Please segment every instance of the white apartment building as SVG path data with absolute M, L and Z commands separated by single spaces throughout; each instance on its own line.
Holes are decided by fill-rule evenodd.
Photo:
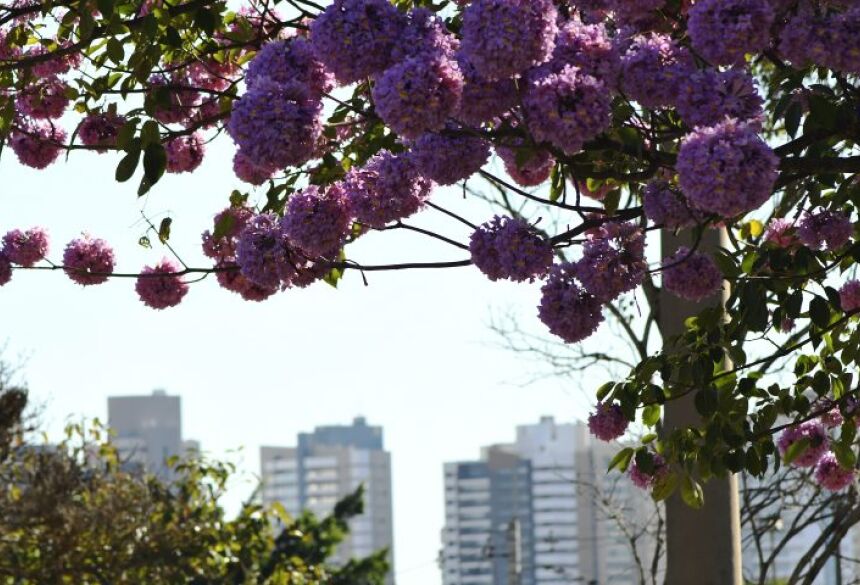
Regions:
M 444 585 L 558 585 L 575 583 L 607 585 L 636 583 L 637 570 L 631 545 L 612 514 L 617 512 L 620 520 L 631 524 L 652 521 L 648 511 L 655 508 L 649 497 L 627 482 L 607 479 L 605 471 L 613 450 L 591 440 L 586 427 L 582 423 L 558 424 L 550 417 L 543 417 L 538 424 L 517 427 L 516 442 L 485 448 L 479 461 L 449 463 L 445 465 L 445 491 L 446 521 L 442 536 L 441 561 Z M 639 554 L 646 556 L 655 546 L 644 537 L 637 542 Z M 612 510 L 602 501 L 610 498 Z
M 389 549 L 389 562 L 393 562 L 393 539 L 390 454 L 383 449 L 382 428 L 368 426 L 364 418 L 356 418 L 351 426 L 335 426 L 319 427 L 312 433 L 300 433 L 296 447 L 261 447 L 262 500 L 266 506 L 279 501 L 292 516 L 307 510 L 321 517 L 329 514 L 340 499 L 352 492 L 360 485 L 364 485 L 364 513 L 350 522 L 350 535 L 337 549 L 334 562 L 344 563 L 350 559 L 363 557 L 384 548 Z

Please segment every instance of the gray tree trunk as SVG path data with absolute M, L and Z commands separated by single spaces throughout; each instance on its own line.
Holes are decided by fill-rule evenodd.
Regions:
M 666 502 L 666 530 L 667 564 L 666 585 L 742 585 L 740 518 L 737 477 L 731 476 L 724 479 L 712 479 L 703 485 L 705 505 L 697 510 L 687 506 L 676 491 Z M 661 291 L 659 323 L 664 342 L 664 350 L 671 351 L 670 339 L 684 330 L 684 320 L 711 305 L 718 299 L 711 299 L 697 303 L 687 302 Z M 697 424 L 701 422 L 691 395 L 666 404 L 664 422 L 666 430 Z M 663 230 L 661 244 L 663 257 L 670 255 L 681 245 L 693 248 L 692 234 L 688 231 L 674 235 Z M 721 230 L 707 230 L 697 248 L 701 252 L 712 253 L 720 246 Z

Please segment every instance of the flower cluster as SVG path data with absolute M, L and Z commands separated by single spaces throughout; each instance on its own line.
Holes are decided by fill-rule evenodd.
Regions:
M 513 146 L 496 146 L 496 153 L 502 160 L 507 173 L 516 183 L 522 186 L 536 186 L 545 182 L 550 176 L 556 162 L 551 153 L 543 149 L 533 150 L 527 150 Z
M 453 57 L 459 46 L 459 41 L 452 33 L 448 31 L 443 20 L 426 8 L 417 8 L 410 11 L 406 16 L 406 22 L 398 40 L 392 51 L 392 61 L 397 62 L 423 55 L 432 55 Z
M 0 287 L 6 284 L 11 280 L 12 274 L 12 266 L 11 262 L 5 254 L 0 250 Z
M 455 60 L 446 56 L 429 53 L 410 58 L 391 67 L 380 76 L 373 89 L 372 94 L 379 115 L 391 129 L 406 138 L 413 139 L 428 131 L 442 130 L 448 119 L 458 108 L 464 85 L 463 77 Z
M 65 271 L 71 280 L 84 286 L 101 284 L 107 281 L 114 268 L 115 263 L 114 252 L 104 240 L 85 235 L 68 243 L 63 253 L 63 263 Z
M 206 230 L 202 235 L 202 245 L 203 253 L 208 257 L 214 259 L 222 259 L 233 258 L 236 253 L 236 245 L 239 237 L 248 222 L 254 215 L 252 210 L 246 207 L 235 207 L 231 206 L 215 215 L 213 231 Z
M 621 294 L 635 289 L 642 281 L 648 267 L 644 259 L 645 239 L 641 229 L 631 223 L 608 222 L 589 235 L 583 246 L 583 256 L 576 264 L 576 275 L 588 293 L 604 303 L 615 299 Z
M 762 99 L 759 95 L 752 77 L 746 72 L 740 69 L 731 69 L 724 71 L 706 69 L 692 74 L 678 84 L 678 94 L 674 101 L 677 112 L 688 126 L 692 127 L 716 125 L 727 117 L 757 123 L 763 115 L 762 106 Z
M 37 81 L 17 96 L 16 105 L 20 112 L 35 119 L 55 119 L 61 117 L 68 106 L 70 99 L 66 96 L 67 85 L 56 77 L 48 77 Z
M 650 490 L 663 477 L 669 472 L 668 465 L 663 457 L 656 453 L 650 453 L 652 468 L 650 472 L 647 472 L 639 466 L 635 458 L 631 462 L 630 466 L 628 470 L 628 474 L 633 484 L 644 490 Z
M 806 448 L 792 461 L 792 465 L 799 467 L 814 467 L 829 449 L 829 440 L 825 428 L 821 423 L 814 421 L 807 421 L 789 427 L 782 432 L 776 444 L 784 457 L 792 446 L 800 441 L 806 441 Z
M 411 158 L 407 156 L 394 154 L 388 151 L 383 151 L 370 159 L 363 167 L 351 169 L 343 181 L 343 188 L 355 218 L 361 223 L 374 228 L 380 228 L 393 221 L 405 218 L 417 212 L 423 205 L 433 186 L 433 182 L 420 174 Z
M 168 141 L 165 146 L 167 160 L 166 167 L 167 172 L 172 173 L 176 173 L 193 172 L 202 162 L 205 150 L 202 135 L 196 132 L 190 135 L 180 136 Z
M 457 60 L 464 79 L 459 108 L 456 114 L 456 118 L 464 123 L 472 125 L 478 125 L 503 115 L 518 103 L 516 87 L 514 80 L 509 78 L 497 80 L 488 80 L 479 75 L 474 66 L 462 57 L 458 56 Z
M 816 250 L 826 249 L 830 251 L 837 250 L 849 242 L 853 233 L 853 226 L 848 216 L 841 212 L 822 209 L 804 215 L 800 220 L 796 228 L 797 236 L 801 243 L 811 249 Z
M 428 133 L 418 138 L 411 146 L 410 155 L 415 165 L 422 175 L 441 185 L 451 185 L 470 177 L 485 165 L 490 155 L 490 145 L 488 141 L 465 133 L 455 134 L 457 129 L 451 128 L 451 133 Z
M 713 259 L 704 254 L 692 251 L 685 247 L 680 247 L 674 254 L 663 260 L 662 280 L 664 288 L 673 294 L 683 299 L 697 302 L 712 296 L 718 292 L 722 286 L 723 276 Z
M 588 426 L 591 434 L 602 441 L 612 441 L 622 436 L 628 427 L 629 423 L 620 406 L 612 403 L 598 403 L 596 409 L 588 418 Z
M 764 235 L 766 241 L 770 242 L 776 246 L 782 248 L 787 248 L 794 244 L 795 238 L 793 232 L 795 224 L 793 221 L 785 218 L 774 218 L 769 222 Z
M 280 84 L 298 83 L 308 88 L 311 93 L 317 97 L 332 90 L 334 86 L 334 76 L 315 56 L 308 40 L 300 37 L 286 40 L 275 40 L 264 45 L 254 58 L 248 65 L 245 78 L 246 83 L 251 87 L 259 79 L 265 77 Z
M 46 257 L 49 249 L 49 237 L 46 231 L 40 227 L 35 227 L 25 231 L 14 229 L 6 233 L 2 239 L 2 253 L 10 262 L 25 267 L 30 267 Z
M 672 105 L 678 92 L 678 84 L 694 71 L 694 62 L 688 50 L 676 44 L 670 37 L 659 34 L 636 36 L 621 59 L 621 87 L 624 94 L 647 108 L 656 108 Z
M 602 82 L 572 66 L 566 66 L 557 73 L 546 69 L 531 78 L 522 103 L 532 136 L 539 142 L 548 142 L 570 155 L 581 150 L 584 143 L 594 138 L 608 127 L 611 121 L 611 109 L 610 96 Z
M 261 76 L 234 106 L 227 128 L 230 134 L 248 160 L 256 166 L 267 168 L 281 168 L 305 163 L 312 157 L 316 143 L 322 131 L 320 116 L 322 107 L 320 102 L 314 99 L 305 87 L 297 83 L 281 84 Z
M 545 66 L 557 72 L 569 65 L 576 67 L 583 73 L 602 81 L 606 88 L 615 89 L 620 71 L 621 57 L 618 45 L 611 40 L 603 23 L 585 24 L 577 20 L 570 20 L 561 27 L 556 38 L 556 45 L 551 58 Z
M 681 189 L 693 207 L 725 217 L 731 217 L 746 213 L 759 207 L 770 197 L 776 182 L 779 159 L 772 150 L 758 135 L 753 127 L 730 118 L 714 126 L 698 128 L 683 140 L 678 156 L 677 167 Z
M 553 255 L 551 243 L 523 219 L 496 216 L 491 220 L 474 231 L 470 239 L 470 249 L 472 261 L 490 280 L 509 279 L 515 281 L 532 281 L 537 276 L 545 274 L 552 263 Z
M 335 183 L 325 192 L 312 185 L 301 192 L 291 195 L 288 201 L 284 216 L 281 222 L 281 230 L 288 238 L 293 246 L 309 257 L 335 257 L 350 228 L 352 218 L 349 211 L 346 197 L 341 186 Z
M 37 169 L 45 168 L 56 160 L 62 152 L 62 146 L 65 142 L 67 137 L 65 130 L 48 122 L 32 121 L 21 126 L 13 129 L 7 142 L 22 164 Z
M 551 269 L 548 277 L 541 290 L 542 295 L 538 313 L 540 320 L 548 327 L 549 331 L 569 343 L 576 343 L 588 337 L 595 332 L 604 319 L 600 301 L 582 289 L 576 282 L 576 265 L 572 263 L 555 264 Z
M 286 275 L 288 281 L 293 276 L 294 268 L 288 266 L 288 244 L 286 236 L 280 228 L 278 216 L 272 214 L 261 214 L 249 219 L 239 236 L 236 246 L 236 263 L 240 266 L 242 275 L 250 281 L 265 289 L 277 289 Z
M 125 118 L 114 113 L 108 112 L 103 113 L 91 113 L 83 120 L 78 130 L 78 135 L 82 143 L 87 146 L 94 147 L 97 152 L 105 152 L 110 148 L 116 146 L 116 140 L 120 130 L 126 122 Z
M 404 28 L 404 18 L 389 0 L 335 0 L 310 24 L 310 40 L 315 55 L 334 75 L 340 83 L 347 84 L 369 77 L 381 72 L 391 64 L 393 49 Z
M 672 184 L 662 179 L 655 179 L 646 184 L 643 193 L 643 209 L 646 217 L 654 223 L 668 229 L 675 229 L 693 226 L 703 219 L 702 214 L 690 208 L 686 200 Z
M 175 306 L 179 304 L 188 292 L 190 286 L 179 276 L 180 268 L 174 262 L 168 259 L 164 259 L 154 266 L 145 266 L 136 281 L 135 288 L 142 302 L 151 308 L 159 310 Z
M 853 483 L 857 473 L 852 469 L 847 469 L 838 462 L 836 456 L 832 453 L 828 452 L 822 456 L 815 469 L 815 479 L 822 487 L 830 491 L 839 491 L 847 487 Z
M 769 0 L 698 0 L 689 12 L 688 30 L 694 49 L 703 57 L 712 63 L 721 65 L 742 64 L 746 53 L 759 53 L 770 45 L 770 29 L 775 17 Z
M 503 79 L 518 75 L 530 67 L 541 64 L 549 58 L 554 48 L 557 29 L 557 11 L 552 0 L 473 0 L 463 12 L 462 38 L 461 49 L 466 59 L 473 64 L 477 72 L 486 79 Z
M 848 312 L 854 312 L 860 310 L 860 280 L 855 279 L 847 282 L 839 289 L 840 304 L 843 311 Z

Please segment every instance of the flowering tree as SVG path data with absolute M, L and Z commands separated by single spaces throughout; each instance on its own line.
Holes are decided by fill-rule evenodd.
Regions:
M 188 275 L 215 274 L 220 285 L 253 302 L 321 280 L 334 284 L 346 271 L 446 268 L 473 265 L 493 280 L 543 281 L 537 315 L 550 332 L 571 345 L 588 339 L 622 296 L 638 290 L 660 325 L 660 300 L 671 294 L 697 308 L 681 328 L 658 327 L 674 350 L 660 352 L 647 345 L 628 374 L 601 387 L 591 429 L 601 438 L 612 439 L 639 415 L 646 426 L 660 428 L 665 404 L 691 400 L 697 419 L 645 437 L 641 448 L 621 450 L 614 467 L 632 467 L 659 500 L 679 488 L 687 504 L 702 505 L 702 482 L 741 470 L 761 476 L 780 461 L 801 466 L 821 465 L 829 487 L 846 486 L 854 477 L 855 400 L 860 283 L 849 278 L 860 254 L 855 238 L 860 124 L 860 9 L 848 0 L 481 0 L 449 2 L 362 0 L 255 2 L 232 13 L 222 1 L 61 0 L 47 4 L 22 0 L 0 7 L 0 133 L 22 164 L 45 169 L 64 153 L 84 149 L 117 156 L 116 179 L 128 182 L 143 164 L 138 193 L 154 188 L 164 173 L 194 172 L 208 140 L 225 131 L 237 146 L 233 170 L 249 191 L 234 191 L 202 241 L 212 266 L 190 267 L 169 259 L 130 273 L 116 270 L 114 252 L 105 241 L 90 236 L 67 243 L 60 262 L 46 264 L 50 244 L 43 228 L 13 229 L 3 237 L 0 284 L 9 282 L 13 268 L 61 270 L 85 287 L 116 277 L 133 277 L 141 301 L 158 310 L 176 306 L 189 292 Z M 470 219 L 431 200 L 434 188 L 478 179 L 565 218 L 551 234 L 518 216 Z M 388 265 L 362 264 L 349 257 L 349 245 L 370 230 L 409 229 L 465 252 L 461 261 Z M 469 242 L 460 242 L 404 221 L 430 207 L 475 230 Z M 794 360 L 794 375 L 768 378 L 760 367 L 784 358 Z M 659 232 L 668 248 L 652 263 L 645 246 Z M 817 419 L 834 411 L 844 422 L 827 429 Z M 153 228 L 165 244 L 170 236 L 169 219 Z M 489 160 L 494 151 L 505 173 Z

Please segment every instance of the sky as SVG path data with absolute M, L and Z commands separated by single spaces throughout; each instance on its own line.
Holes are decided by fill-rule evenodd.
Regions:
M 11 282 L 0 290 L 0 342 L 6 341 L 5 359 L 19 363 L 49 434 L 56 437 L 67 422 L 96 417 L 105 420 L 108 395 L 148 394 L 157 387 L 182 397 L 184 436 L 199 440 L 206 454 L 235 461 L 241 473 L 226 502 L 234 508 L 255 486 L 260 445 L 294 445 L 298 432 L 311 431 L 316 425 L 349 424 L 356 415 L 384 428 L 385 446 L 392 453 L 396 578 L 410 585 L 437 585 L 442 581 L 435 563 L 444 519 L 443 462 L 477 458 L 482 445 L 514 440 L 516 425 L 534 423 L 544 414 L 565 422 L 585 418 L 594 390 L 606 379 L 591 376 L 586 380 L 535 376 L 543 367 L 503 348 L 488 325 L 494 315 L 512 313 L 527 330 L 543 331 L 536 317 L 538 285 L 489 282 L 475 267 L 367 274 L 369 286 L 353 271 L 336 290 L 322 282 L 303 290 L 289 290 L 261 303 L 252 303 L 219 288 L 213 278 L 194 284 L 181 306 L 159 312 L 146 307 L 138 299 L 130 279 L 116 279 L 96 287 L 80 288 L 59 271 L 16 271 Z M 52 237 L 51 258 L 59 262 L 64 244 L 85 231 L 109 241 L 117 251 L 117 271 L 134 272 L 170 253 L 154 239 L 153 250 L 136 244 L 145 231 L 141 210 L 156 224 L 166 214 L 173 218 L 172 247 L 191 266 L 207 266 L 199 245 L 199 234 L 210 225 L 212 216 L 226 205 L 231 189 L 244 187 L 231 174 L 232 143 L 225 136 L 210 146 L 204 164 L 192 175 L 167 175 L 145 199 L 136 198 L 136 179 L 121 185 L 112 179 L 119 155 L 79 152 L 41 172 L 20 166 L 10 150 L 0 160 L 0 231 L 42 225 Z M 365 263 L 464 259 L 464 252 L 413 233 L 386 232 L 367 235 L 348 249 L 349 258 Z M 483 201 L 465 200 L 458 189 L 439 189 L 432 200 L 481 223 L 493 212 Z M 411 221 L 465 242 L 469 229 L 432 210 L 425 210 Z M 585 343 L 613 343 L 605 330 Z

